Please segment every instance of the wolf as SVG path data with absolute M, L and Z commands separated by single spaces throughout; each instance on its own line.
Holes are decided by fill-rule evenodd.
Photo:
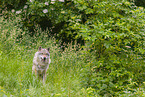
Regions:
M 44 49 L 46 48 L 42 48 L 41 45 L 38 49 L 38 50 L 35 54 L 34 56 L 32 70 L 32 75 L 35 71 L 36 78 L 37 77 L 42 80 L 43 80 L 43 83 L 45 83 L 47 69 L 49 68 L 49 64 L 51 63 L 50 54 L 49 52 L 50 48 Z

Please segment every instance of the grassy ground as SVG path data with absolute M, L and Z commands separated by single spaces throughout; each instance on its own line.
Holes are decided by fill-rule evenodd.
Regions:
M 77 49 L 76 51 L 77 45 L 73 46 L 70 43 L 69 48 L 62 52 L 61 48 L 57 45 L 55 39 L 51 37 L 48 40 L 48 35 L 44 35 L 44 32 L 40 35 L 33 36 L 33 38 L 29 36 L 25 36 L 25 33 L 31 33 L 26 31 L 26 32 L 22 31 L 19 27 L 19 23 L 20 19 L 19 17 L 12 17 L 8 19 L 4 20 L 6 19 L 4 17 L 0 17 L 0 25 L 1 29 L 0 38 L 0 96 L 9 97 L 20 97 L 18 96 L 25 97 L 76 97 L 83 96 L 87 95 L 85 90 L 81 88 L 80 80 L 80 72 L 84 63 L 83 59 L 80 56 L 84 55 Z M 49 68 L 47 72 L 47 76 L 46 83 L 44 86 L 41 81 L 38 81 L 32 73 L 32 69 L 33 59 L 34 55 L 37 50 L 40 45 L 44 48 L 50 47 L 51 61 L 52 61 Z M 38 26 L 37 28 L 36 26 L 36 32 L 41 31 Z M 23 37 L 18 39 L 18 37 L 22 37 L 19 35 L 23 35 Z
M 49 96 L 56 97 L 54 96 L 63 97 L 74 97 L 83 96 L 80 85 L 80 71 L 83 64 L 83 60 L 79 58 L 80 52 L 75 50 L 75 47 L 71 47 L 67 49 L 63 52 L 62 53 L 59 47 L 58 49 L 58 46 L 51 44 L 52 40 L 46 43 L 48 44 L 42 44 L 42 47 L 46 47 L 46 45 L 50 47 L 50 51 L 52 63 L 50 64 L 50 68 L 48 69 L 46 83 L 47 84 L 43 85 L 42 82 L 37 80 L 33 74 L 32 76 L 32 63 L 34 55 L 37 50 L 37 42 L 36 44 L 36 48 L 30 49 L 25 48 L 27 47 L 20 47 L 18 46 L 13 49 L 13 51 L 10 51 L 9 54 L 5 54 L 1 49 L 0 62 L 0 89 L 0 96 L 4 95 L 11 96 L 9 95 L 18 96 L 30 96 L 38 97 Z M 53 42 L 55 41 L 54 39 Z

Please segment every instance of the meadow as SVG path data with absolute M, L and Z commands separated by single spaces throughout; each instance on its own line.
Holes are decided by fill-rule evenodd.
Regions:
M 22 41 L 17 43 L 15 41 L 15 37 L 16 39 L 19 32 L 23 34 L 22 30 L 14 26 L 17 21 L 18 20 L 13 20 L 13 21 L 10 19 L 6 22 L 5 23 L 2 16 L 1 21 L 1 27 L 2 34 L 1 32 L 0 55 L 0 96 L 7 97 L 19 97 L 17 96 L 26 97 L 51 97 L 49 96 L 56 97 L 73 97 L 84 96 L 88 94 L 84 94 L 85 90 L 82 90 L 80 82 L 81 80 L 80 76 L 80 72 L 84 63 L 83 59 L 79 56 L 83 56 L 84 52 L 80 52 L 78 45 L 76 45 L 68 44 L 68 48 L 67 48 L 63 51 L 59 45 L 56 42 L 55 38 L 51 37 L 47 40 L 48 36 L 43 34 L 42 35 L 42 36 L 30 38 L 29 36 L 19 40 L 17 41 Z M 35 53 L 38 49 L 39 45 L 45 48 L 50 47 L 50 52 L 52 61 L 48 70 L 47 75 L 46 84 L 44 85 L 33 75 L 32 74 L 32 70 L 33 58 Z M 38 27 L 37 30 L 41 31 Z M 10 32 L 6 32 L 8 29 L 9 31 Z M 12 31 L 13 31 L 13 33 L 9 33 Z M 8 34 L 10 35 L 6 36 L 5 35 Z M 5 37 L 7 37 L 6 41 Z
M 144 25 L 145 21 L 144 16 L 144 8 L 136 6 L 134 3 L 127 0 L 90 0 L 90 2 L 87 0 L 62 1 L 48 0 L 48 2 L 45 0 L 32 0 L 24 2 L 21 6 L 19 6 L 20 0 L 17 2 L 9 2 L 12 7 L 8 5 L 6 1 L 2 2 L 4 6 L 0 5 L 3 9 L 0 15 L 0 96 L 3 97 L 145 97 L 145 60 L 145 42 Z M 32 72 L 33 57 L 39 46 L 46 48 L 50 47 L 50 52 L 51 62 L 47 74 L 46 83 L 44 84 L 33 75 Z
M 57 46 L 52 46 L 51 44 L 52 40 L 50 43 L 49 41 L 49 46 L 51 49 L 50 54 L 51 52 L 51 58 L 52 62 L 48 71 L 47 74 L 46 84 L 44 85 L 43 86 L 42 82 L 37 79 L 36 79 L 34 75 L 32 75 L 32 63 L 34 54 L 37 50 L 37 48 L 27 50 L 24 46 L 23 48 L 19 48 L 19 53 L 16 49 L 9 53 L 15 53 L 17 54 L 9 55 L 4 55 L 4 52 L 1 51 L 1 57 L 0 61 L 1 67 L 0 66 L 1 71 L 0 82 L 1 86 L 0 88 L 1 90 L 0 95 L 7 95 L 8 97 L 13 95 L 14 96 L 31 96 L 29 97 L 36 96 L 40 97 L 47 96 L 54 96 L 52 97 L 59 96 L 78 96 L 82 95 L 80 84 L 81 79 L 80 78 L 80 71 L 83 64 L 83 60 L 78 59 L 79 56 L 73 48 L 71 48 L 65 52 L 61 52 Z M 48 46 L 47 44 L 45 45 L 42 44 L 43 47 Z

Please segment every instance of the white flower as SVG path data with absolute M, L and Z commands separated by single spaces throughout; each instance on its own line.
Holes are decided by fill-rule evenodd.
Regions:
M 12 13 L 16 11 L 13 9 L 12 10 L 11 9 Z
M 76 19 L 76 21 L 81 21 L 81 19 Z
M 34 0 L 30 0 L 30 2 L 34 2 Z
M 21 13 L 21 11 L 16 11 L 16 15 L 17 14 Z
M 24 8 L 25 9 L 29 6 L 25 5 Z
M 59 0 L 60 2 L 64 2 L 64 0 Z
M 47 13 L 48 11 L 49 10 L 45 9 L 44 8 L 43 13 Z
M 49 5 L 48 2 L 45 2 L 45 5 Z
M 54 4 L 56 0 L 51 0 L 51 3 Z

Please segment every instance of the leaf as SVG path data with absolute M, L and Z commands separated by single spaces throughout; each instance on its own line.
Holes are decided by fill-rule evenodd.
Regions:
M 102 89 L 108 88 L 107 87 L 107 85 L 105 84 L 103 84 L 101 88 Z
M 109 87 L 114 87 L 115 85 L 111 82 L 109 82 Z
M 90 14 L 93 13 L 93 9 L 89 8 L 86 9 L 86 14 Z
M 140 48 L 139 51 L 142 53 L 140 54 L 144 54 L 145 53 L 145 49 Z
M 104 46 L 108 49 L 109 48 L 111 44 L 108 42 L 109 43 L 104 43 Z

